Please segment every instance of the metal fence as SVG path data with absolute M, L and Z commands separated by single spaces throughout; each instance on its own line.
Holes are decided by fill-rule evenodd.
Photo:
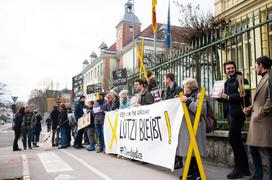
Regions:
M 207 34 L 195 40 L 189 45 L 173 50 L 166 55 L 158 58 L 152 64 L 148 63 L 145 64 L 146 69 L 150 69 L 156 77 L 159 83 L 160 88 L 165 88 L 163 84 L 163 75 L 166 73 L 171 72 L 175 74 L 175 80 L 180 86 L 183 80 L 189 77 L 198 78 L 201 83 L 201 86 L 206 88 L 207 94 L 209 96 L 215 81 L 218 80 L 226 79 L 223 68 L 223 63 L 228 60 L 232 60 L 236 62 L 237 68 L 250 83 L 250 87 L 253 94 L 258 82 L 258 78 L 255 69 L 255 60 L 260 56 L 265 55 L 271 58 L 272 52 L 272 22 L 272 5 L 270 3 L 265 6 L 249 13 L 248 14 L 237 19 L 232 19 L 228 20 L 228 25 L 211 34 Z M 222 105 L 214 101 L 213 105 L 218 121 L 218 129 L 224 129 L 228 128 L 227 121 L 223 118 Z M 133 82 L 140 77 L 138 72 L 128 78 L 128 88 L 131 92 L 133 88 Z

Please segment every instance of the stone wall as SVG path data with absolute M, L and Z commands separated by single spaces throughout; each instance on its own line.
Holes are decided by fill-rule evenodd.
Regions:
M 228 131 L 214 131 L 216 132 L 207 134 L 207 140 L 206 145 L 207 143 L 206 152 L 206 161 L 213 164 L 217 166 L 226 167 L 234 167 L 234 158 L 231 147 L 230 146 L 228 142 Z M 265 171 L 268 172 L 269 163 L 268 158 L 268 157 L 264 155 L 264 152 L 261 152 L 261 154 Z M 252 171 L 252 167 L 253 169 L 252 160 L 250 154 L 249 154 L 247 146 L 246 145 L 246 149 L 248 154 L 249 164 Z M 247 133 L 243 131 L 242 136 L 245 142 L 246 138 Z

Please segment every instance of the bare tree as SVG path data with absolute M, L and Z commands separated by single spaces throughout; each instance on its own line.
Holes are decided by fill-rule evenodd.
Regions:
M 202 56 L 207 53 L 208 49 L 199 50 L 198 49 L 213 41 L 209 38 L 211 34 L 220 37 L 220 29 L 221 29 L 229 24 L 224 21 L 226 20 L 216 18 L 212 16 L 211 12 L 205 12 L 201 11 L 199 5 L 194 6 L 190 3 L 186 5 L 182 4 L 177 0 L 177 1 L 174 0 L 173 2 L 179 9 L 180 16 L 179 21 L 183 29 L 178 28 L 174 29 L 172 33 L 177 37 L 179 37 L 179 41 L 188 44 L 192 50 L 198 50 L 191 55 L 191 59 L 194 60 L 192 64 L 188 65 L 188 68 L 192 68 L 196 74 L 196 78 L 197 82 L 201 85 L 201 66 L 205 63 L 201 61 L 201 58 L 206 58 Z M 217 78 L 220 78 L 220 68 L 215 68 L 214 70 L 216 73 Z M 215 45 L 211 48 L 213 52 L 217 51 L 218 47 Z M 211 54 L 217 54 L 216 52 Z M 215 59 L 219 59 L 216 56 Z M 214 61 L 210 63 L 215 63 Z

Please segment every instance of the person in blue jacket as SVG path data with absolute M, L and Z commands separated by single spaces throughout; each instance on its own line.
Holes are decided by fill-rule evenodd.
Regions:
M 13 129 L 15 133 L 15 137 L 13 143 L 13 151 L 21 151 L 21 150 L 18 145 L 18 141 L 21 134 L 21 133 L 23 118 L 25 112 L 25 108 L 23 107 L 21 107 L 17 113 L 16 113 L 14 121 L 14 125 Z

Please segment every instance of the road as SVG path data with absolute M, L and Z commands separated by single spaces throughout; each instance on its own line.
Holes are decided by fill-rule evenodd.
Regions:
M 8 126 L 5 127 L 0 127 L 0 179 L 20 179 L 47 180 L 51 179 L 58 180 L 79 179 L 86 180 L 86 179 L 95 180 L 146 180 L 144 179 L 153 180 L 176 180 L 181 174 L 181 170 L 177 170 L 172 172 L 168 169 L 149 164 L 143 164 L 140 162 L 120 159 L 115 156 L 109 155 L 102 153 L 90 152 L 83 149 L 80 150 L 70 147 L 64 150 L 60 150 L 54 147 L 46 148 L 42 146 L 31 150 L 25 150 L 13 153 L 11 145 L 13 140 L 13 130 L 6 130 Z M 205 163 L 204 165 L 207 179 L 212 180 L 224 180 L 226 175 L 231 170 L 212 166 Z M 22 147 L 21 140 L 20 142 L 20 147 Z

